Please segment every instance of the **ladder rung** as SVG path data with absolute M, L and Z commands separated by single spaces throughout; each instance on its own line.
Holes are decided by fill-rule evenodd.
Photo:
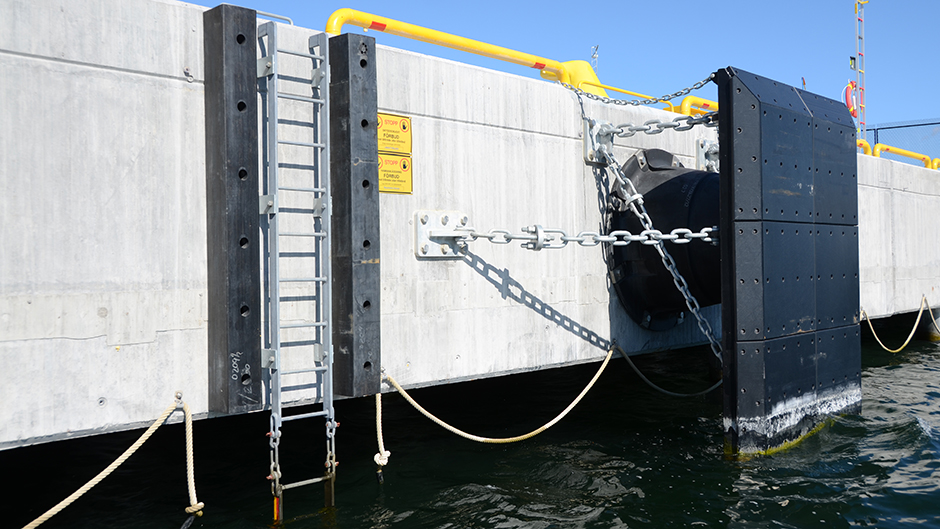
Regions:
M 320 148 L 324 148 L 326 144 L 320 143 L 298 142 L 291 141 L 279 140 L 277 143 L 281 145 L 287 145 L 305 147 Z
M 296 282 L 325 282 L 327 278 L 323 277 L 313 277 L 311 278 L 293 278 L 279 279 L 279 282 L 283 283 Z
M 324 416 L 327 416 L 327 411 L 321 411 L 282 417 L 280 421 L 285 422 L 295 420 Z
M 295 341 L 285 341 L 280 343 L 280 348 L 298 347 L 316 345 L 321 344 L 321 342 L 317 340 L 297 340 Z
M 279 190 L 315 193 L 324 193 L 326 189 L 322 188 L 315 188 L 293 187 L 278 187 L 278 191 Z
M 279 252 L 279 257 L 284 258 L 315 258 L 319 256 L 318 252 L 311 251 L 313 252 Z
M 289 163 L 279 162 L 278 165 L 279 168 L 292 169 L 306 171 L 316 171 L 317 169 L 316 165 L 307 164 Z
M 300 295 L 296 296 L 280 296 L 279 301 L 283 303 L 300 302 L 316 302 L 319 298 L 315 295 Z
M 276 51 L 279 53 L 296 56 L 310 58 L 319 60 L 323 60 L 325 58 L 319 55 L 308 53 L 303 52 L 299 52 L 278 48 Z
M 315 478 L 294 483 L 282 485 L 282 488 L 285 490 L 302 486 L 319 483 L 325 481 L 330 478 L 326 476 L 323 477 Z
M 279 327 L 280 329 L 299 328 L 325 327 L 326 327 L 326 322 L 317 322 L 315 323 L 291 324 L 282 325 Z
M 322 99 L 285 93 L 281 92 L 277 92 L 277 97 L 279 98 L 292 100 L 310 103 L 317 104 L 323 104 L 325 101 Z
M 289 233 L 280 233 L 279 236 L 288 237 L 325 237 L 327 233 L 321 232 L 291 232 Z
M 283 371 L 279 373 L 282 375 L 288 375 L 308 373 L 317 372 L 325 372 L 330 368 L 327 366 L 320 366 L 316 367 L 307 369 L 296 370 L 290 371 Z

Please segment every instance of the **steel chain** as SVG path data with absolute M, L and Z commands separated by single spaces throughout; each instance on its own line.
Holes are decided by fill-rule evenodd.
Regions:
M 608 104 L 627 106 L 636 106 L 654 104 L 660 102 L 664 102 L 687 95 L 693 91 L 701 88 L 714 79 L 715 75 L 713 72 L 706 78 L 694 84 L 690 87 L 685 88 L 672 94 L 662 96 L 658 98 L 627 100 L 623 100 L 596 95 L 566 83 L 560 83 L 566 88 L 581 96 Z
M 271 429 L 269 433 L 270 461 L 270 473 L 268 478 L 271 482 L 272 495 L 279 497 L 281 490 L 281 486 L 280 482 L 281 474 L 279 464 L 279 438 L 280 436 L 279 419 L 273 412 L 270 419 Z
M 650 135 L 661 134 L 664 130 L 671 129 L 678 131 L 685 131 L 690 130 L 697 125 L 702 125 L 713 128 L 718 126 L 718 112 L 711 112 L 697 117 L 691 116 L 680 116 L 670 121 L 664 121 L 656 119 L 648 120 L 642 125 L 638 126 L 631 123 L 627 123 L 616 125 L 611 132 L 621 138 L 628 138 L 633 136 L 640 132 Z
M 701 308 L 695 297 L 691 294 L 687 282 L 679 272 L 674 260 L 663 245 L 658 243 L 653 243 L 664 265 L 672 277 L 674 284 L 682 295 L 688 308 L 695 318 L 701 331 L 708 339 L 710 348 L 720 364 L 722 364 L 721 346 L 709 323 L 701 313 Z M 641 200 L 631 200 L 629 207 L 645 229 L 644 233 L 648 231 L 654 231 L 653 223 L 646 209 Z M 622 172 L 620 164 L 614 159 L 613 155 L 608 153 L 611 164 L 617 174 L 618 181 L 623 181 L 625 186 L 629 188 L 631 195 L 639 195 L 634 185 Z
M 668 233 L 664 233 L 656 229 L 646 229 L 636 235 L 626 230 L 615 230 L 606 235 L 591 231 L 583 231 L 575 235 L 569 235 L 565 230 L 550 228 L 543 228 L 540 224 L 521 228 L 523 233 L 512 233 L 508 230 L 494 229 L 484 232 L 477 231 L 471 227 L 454 229 L 459 233 L 465 233 L 458 240 L 458 244 L 484 239 L 494 244 L 508 244 L 514 241 L 524 241 L 522 248 L 534 250 L 564 248 L 570 243 L 576 243 L 584 247 L 591 247 L 606 243 L 616 246 L 626 246 L 633 242 L 645 245 L 658 245 L 660 241 L 667 241 L 676 244 L 687 244 L 695 240 L 711 243 L 717 241 L 717 227 L 705 227 L 697 232 L 687 228 L 677 228 Z
M 614 169 L 614 180 L 611 184 L 611 193 L 627 197 L 624 202 L 639 220 L 644 229 L 640 234 L 633 234 L 626 230 L 617 230 L 605 235 L 596 232 L 584 231 L 573 237 L 563 230 L 534 225 L 522 228 L 523 233 L 516 234 L 504 229 L 493 229 L 486 232 L 477 231 L 472 227 L 459 228 L 454 231 L 464 234 L 458 238 L 458 244 L 465 247 L 467 243 L 483 238 L 494 244 L 508 244 L 515 240 L 525 241 L 521 247 L 533 250 L 565 248 L 571 241 L 583 246 L 595 246 L 606 243 L 616 246 L 625 246 L 633 242 L 654 246 L 675 285 L 684 298 L 687 307 L 696 319 L 699 328 L 708 340 L 713 354 L 722 363 L 721 347 L 709 323 L 701 313 L 701 307 L 690 291 L 687 283 L 678 270 L 675 262 L 661 241 L 667 241 L 677 244 L 685 244 L 697 239 L 712 243 L 717 242 L 717 237 L 711 236 L 718 231 L 717 227 L 704 227 L 698 233 L 686 228 L 677 228 L 667 234 L 655 229 L 643 202 L 643 196 L 623 173 L 620 165 L 611 153 L 604 151 L 604 161 Z M 717 111 L 697 117 L 681 116 L 670 121 L 650 120 L 639 126 L 630 123 L 620 124 L 603 132 L 623 138 L 631 137 L 640 132 L 650 135 L 659 134 L 668 129 L 687 131 L 698 125 L 717 127 Z M 634 106 L 653 104 L 684 96 L 708 83 L 715 77 L 711 73 L 707 78 L 675 93 L 653 99 L 621 100 L 591 94 L 569 84 L 560 83 L 578 95 L 607 104 Z

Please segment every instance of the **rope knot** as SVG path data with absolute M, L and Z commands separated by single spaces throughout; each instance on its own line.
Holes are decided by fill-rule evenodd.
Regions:
M 391 452 L 386 450 L 375 454 L 374 459 L 376 464 L 382 467 L 387 466 Z

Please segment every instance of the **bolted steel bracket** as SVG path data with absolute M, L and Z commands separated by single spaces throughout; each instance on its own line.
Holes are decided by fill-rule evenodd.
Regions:
M 613 136 L 618 130 L 610 123 L 587 118 L 582 119 L 583 126 L 582 141 L 584 163 L 592 165 L 607 165 L 608 161 L 607 154 L 613 150 Z
M 276 195 L 259 195 L 259 214 L 262 215 L 269 214 L 273 214 L 277 213 L 277 199 Z
M 456 211 L 420 210 L 415 212 L 414 218 L 415 234 L 415 256 L 420 259 L 460 259 L 465 244 L 462 240 L 468 235 L 468 231 L 457 231 L 461 228 L 469 228 L 469 218 L 463 213 Z
M 719 145 L 717 141 L 698 139 L 696 147 L 696 170 L 719 173 Z
M 261 78 L 269 76 L 273 74 L 273 57 L 262 57 L 257 60 L 256 67 L 256 73 L 258 78 Z
M 262 351 L 261 364 L 263 369 L 273 368 L 275 364 L 276 354 L 273 349 L 263 349 Z

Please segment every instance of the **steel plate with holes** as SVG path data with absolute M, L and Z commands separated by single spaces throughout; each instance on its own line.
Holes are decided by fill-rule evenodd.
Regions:
M 469 220 L 464 213 L 456 211 L 422 210 L 416 212 L 414 217 L 415 235 L 415 255 L 420 259 L 461 259 L 460 249 L 458 245 L 458 237 L 462 235 L 457 233 L 455 229 L 467 227 Z

